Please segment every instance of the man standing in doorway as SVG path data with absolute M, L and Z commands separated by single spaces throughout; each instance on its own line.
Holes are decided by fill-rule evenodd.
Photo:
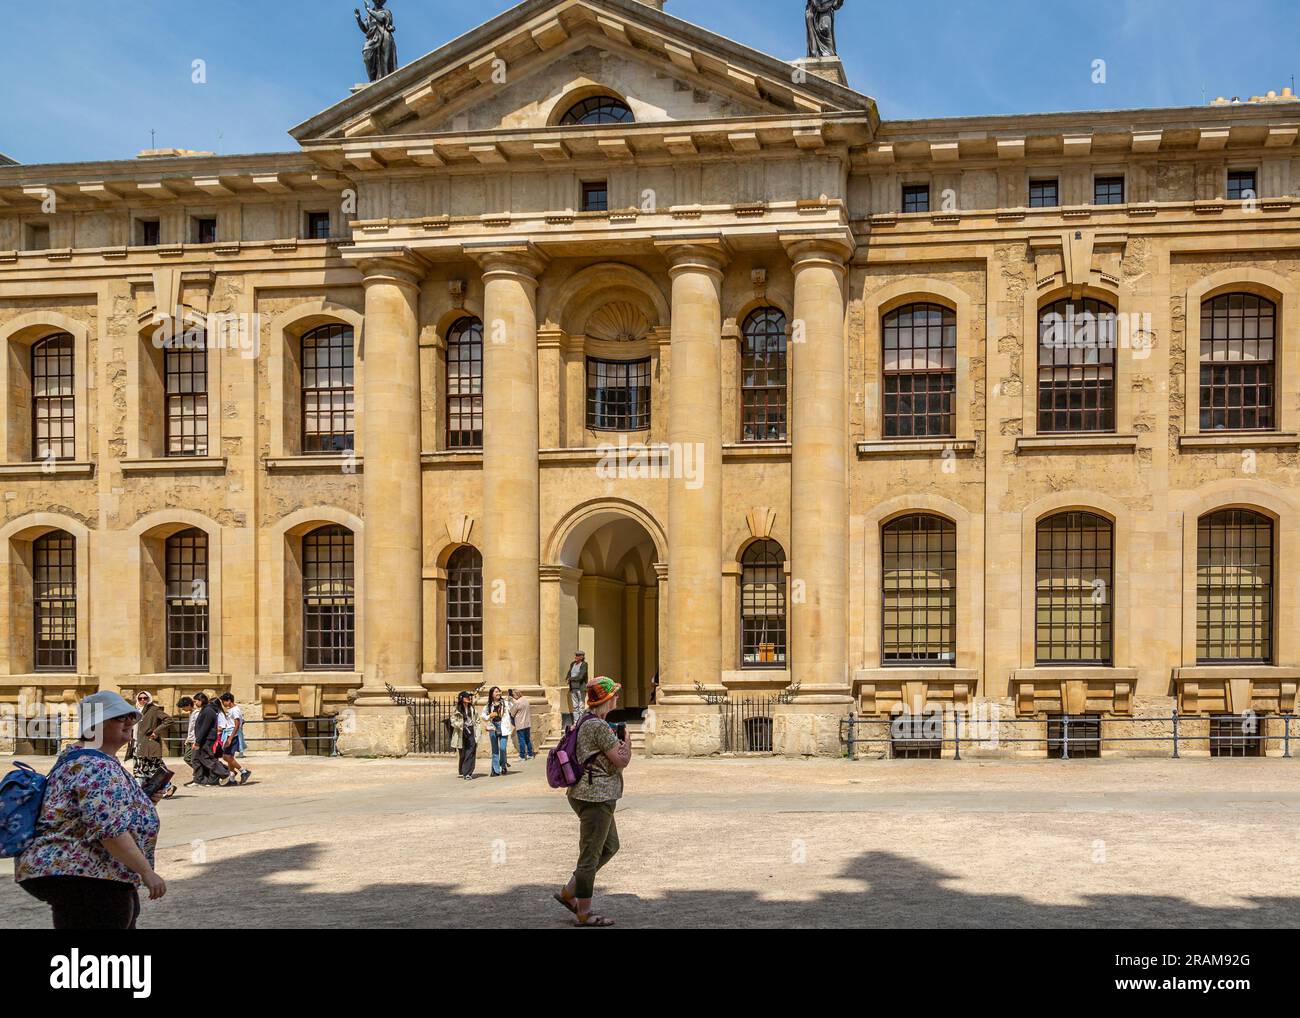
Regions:
M 586 688 L 588 679 L 588 667 L 583 649 L 575 652 L 574 659 L 565 675 L 569 697 L 568 701 L 569 711 L 562 711 L 562 723 L 567 730 L 574 722 L 577 716 L 585 711 Z

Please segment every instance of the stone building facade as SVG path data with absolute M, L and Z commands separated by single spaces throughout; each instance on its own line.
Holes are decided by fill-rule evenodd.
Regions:
M 66 704 L 96 688 L 151 689 L 168 703 L 187 690 L 228 688 L 267 718 L 347 713 L 346 752 L 405 752 L 408 720 L 385 687 L 418 699 L 499 684 L 533 699 L 539 740 L 559 722 L 562 673 L 576 646 L 623 683 L 655 753 L 709 754 L 724 747 L 717 696 L 771 696 L 777 752 L 839 754 L 841 717 L 994 702 L 1008 715 L 1291 712 L 1300 678 L 1300 145 L 1300 107 L 1289 95 L 1197 108 L 889 122 L 831 59 L 785 63 L 634 0 L 529 0 L 295 127 L 296 152 L 248 157 L 176 153 L 120 162 L 0 167 L 0 560 L 0 701 Z

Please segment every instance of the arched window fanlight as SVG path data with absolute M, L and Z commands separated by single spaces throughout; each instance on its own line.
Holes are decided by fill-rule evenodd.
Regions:
M 560 125 L 592 125 L 633 122 L 634 118 L 631 110 L 624 101 L 608 95 L 598 95 L 582 100 L 569 108 L 560 121 Z

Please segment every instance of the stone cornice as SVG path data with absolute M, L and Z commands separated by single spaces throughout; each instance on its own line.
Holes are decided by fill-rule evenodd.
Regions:
M 507 274 L 521 276 L 535 281 L 549 263 L 549 257 L 535 244 L 530 241 L 477 241 L 463 245 L 464 254 L 478 264 L 486 277 L 493 274 Z
M 780 231 L 779 237 L 795 269 L 812 262 L 827 262 L 841 268 L 853 257 L 856 247 L 852 232 L 846 227 L 818 230 L 798 230 Z
M 667 258 L 672 273 L 692 268 L 715 273 L 720 276 L 723 270 L 732 258 L 732 249 L 720 231 L 705 233 L 689 233 L 662 235 L 653 237 L 653 246 Z
M 343 252 L 344 260 L 355 265 L 361 272 L 367 285 L 377 282 L 389 282 L 417 288 L 431 266 L 429 261 L 418 252 L 407 247 L 394 247 L 383 249 L 350 248 Z

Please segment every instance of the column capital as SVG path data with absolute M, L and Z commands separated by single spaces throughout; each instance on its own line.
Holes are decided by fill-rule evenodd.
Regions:
M 856 249 L 851 232 L 847 229 L 829 230 L 806 230 L 782 231 L 778 236 L 790 259 L 793 270 L 797 273 L 803 269 L 815 265 L 829 265 L 841 271 L 853 256 Z
M 550 259 L 531 241 L 507 242 L 487 242 L 466 243 L 463 247 L 465 255 L 478 264 L 485 278 L 491 275 L 500 277 L 508 275 L 520 277 L 535 284 Z
M 653 242 L 656 249 L 663 253 L 669 264 L 671 274 L 692 270 L 706 272 L 721 277 L 722 273 L 732 256 L 731 249 L 720 232 L 680 234 L 653 237 Z
M 426 258 L 410 248 L 402 247 L 382 250 L 351 251 L 344 254 L 345 260 L 355 264 L 363 276 L 363 282 L 366 286 L 385 282 L 418 289 L 431 264 Z

